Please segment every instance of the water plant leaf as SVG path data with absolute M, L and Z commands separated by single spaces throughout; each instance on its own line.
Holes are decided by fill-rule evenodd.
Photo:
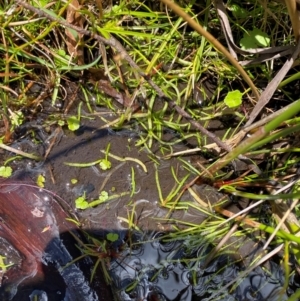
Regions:
M 89 203 L 86 201 L 85 196 L 80 196 L 82 197 L 78 197 L 75 201 L 75 207 L 78 209 L 87 209 L 89 207 Z
M 4 178 L 7 178 L 11 176 L 12 172 L 12 168 L 8 166 L 1 166 L 0 169 L 0 176 Z
M 99 151 L 114 159 L 122 162 L 131 161 L 135 162 L 140 165 L 145 173 L 149 172 L 147 170 L 147 169 L 146 165 L 140 160 L 135 158 L 129 157 L 124 157 L 122 158 L 118 156 L 114 155 L 103 150 L 101 150 Z M 69 164 L 70 166 L 74 166 L 75 165 L 70 165 L 70 162 Z
M 224 103 L 230 108 L 234 108 L 240 106 L 242 102 L 242 95 L 243 95 L 239 90 L 235 90 L 233 91 L 229 91 L 224 100 Z
M 74 131 L 78 130 L 80 126 L 80 122 L 78 118 L 75 116 L 70 116 L 67 120 L 67 122 L 69 130 Z
M 0 269 L 2 272 L 6 272 L 7 268 L 13 265 L 15 264 L 13 263 L 9 264 L 5 264 L 5 260 L 7 258 L 1 255 L 0 256 Z
M 10 112 L 11 114 L 11 123 L 16 126 L 19 126 L 23 124 L 24 120 L 24 114 L 20 111 L 16 111 L 14 112 Z
M 107 240 L 111 242 L 114 242 L 118 240 L 119 236 L 117 233 L 108 233 L 106 236 Z
M 70 180 L 72 181 L 71 182 L 73 185 L 77 183 L 78 181 L 78 180 L 74 178 Z
M 100 195 L 99 196 L 99 201 L 103 202 L 107 200 L 108 200 L 108 193 L 105 191 L 101 191 Z
M 111 168 L 111 162 L 109 160 L 105 159 L 101 159 L 99 165 L 102 170 L 107 170 Z
M 37 178 L 37 181 L 36 182 L 39 187 L 44 188 L 45 178 L 43 175 L 39 175 Z
M 241 48 L 244 49 L 250 49 L 260 47 L 268 47 L 270 44 L 270 39 L 268 35 L 261 30 L 257 28 L 256 28 L 251 31 L 249 31 L 246 33 L 244 33 L 244 37 L 241 39 L 240 44 Z

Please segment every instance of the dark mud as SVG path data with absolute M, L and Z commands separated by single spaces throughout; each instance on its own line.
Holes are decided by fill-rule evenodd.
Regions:
M 44 163 L 34 163 L 28 160 L 28 165 L 16 161 L 16 165 L 12 164 L 15 169 L 27 170 L 36 176 L 40 174 L 44 175 L 46 179 L 45 187 L 63 198 L 74 209 L 75 199 L 85 194 L 87 200 L 91 201 L 99 198 L 100 191 L 105 191 L 112 195 L 121 195 L 108 203 L 94 208 L 76 212 L 89 228 L 118 229 L 126 229 L 128 225 L 122 221 L 118 217 L 128 218 L 128 212 L 134 208 L 141 230 L 162 230 L 163 221 L 155 221 L 154 217 L 161 218 L 165 217 L 169 210 L 163 209 L 160 205 L 157 185 L 155 179 L 155 171 L 153 155 L 146 151 L 141 150 L 135 146 L 139 139 L 141 133 L 137 131 L 99 129 L 105 125 L 97 116 L 94 120 L 84 120 L 83 124 L 77 132 L 62 131 L 57 134 L 55 145 Z M 188 180 L 192 180 L 194 175 L 190 171 L 185 169 L 183 164 L 176 159 L 159 162 L 158 173 L 163 197 L 167 196 L 176 184 L 172 171 L 172 167 L 180 180 L 186 175 Z M 146 172 L 141 164 L 131 161 L 123 162 L 110 158 L 112 169 L 104 171 L 99 168 L 99 164 L 90 167 L 82 168 L 69 166 L 65 163 L 86 163 L 93 162 L 105 157 L 100 151 L 104 151 L 110 143 L 110 153 L 123 158 L 127 157 L 138 159 L 147 168 Z M 25 151 L 44 154 L 51 140 L 45 145 L 37 146 L 27 139 L 15 143 L 13 147 L 19 147 Z M 170 217 L 184 219 L 184 214 L 189 222 L 201 222 L 205 217 L 200 212 L 192 210 L 176 212 Z M 207 186 L 203 191 L 204 203 L 208 200 L 215 203 L 221 196 L 212 188 Z M 170 142 L 176 137 L 175 133 L 166 133 Z M 134 170 L 135 191 L 132 195 L 132 174 Z M 162 156 L 157 145 L 152 152 L 158 156 Z M 182 200 L 192 201 L 191 195 L 185 195 Z M 72 179 L 76 179 L 77 183 L 72 185 Z M 175 147 L 175 151 L 181 148 Z M 183 159 L 189 161 L 189 157 Z M 121 194 L 126 194 L 123 198 Z

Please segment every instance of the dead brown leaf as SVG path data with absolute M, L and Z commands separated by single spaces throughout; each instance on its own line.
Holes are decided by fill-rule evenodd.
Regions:
M 76 35 L 74 31 L 75 30 L 70 30 L 70 28 L 66 28 L 65 32 L 67 37 L 66 40 L 67 47 L 69 55 L 73 57 L 77 60 L 78 65 L 83 65 L 84 63 L 83 47 L 81 44 L 83 34 L 76 32 Z M 80 9 L 80 5 L 78 1 L 79 0 L 72 0 L 69 5 L 67 9 L 66 21 L 70 24 L 74 25 L 83 29 L 84 21 L 83 17 L 81 15 L 78 11 Z

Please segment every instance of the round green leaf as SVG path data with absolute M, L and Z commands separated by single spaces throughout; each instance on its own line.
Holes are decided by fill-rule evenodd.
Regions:
M 244 37 L 242 38 L 240 42 L 240 47 L 241 45 L 242 49 L 251 49 L 261 47 L 268 47 L 270 44 L 270 39 L 268 35 L 259 29 L 257 28 L 256 28 L 246 33 L 244 33 Z
M 77 183 L 79 181 L 77 179 L 73 178 L 72 177 L 71 182 L 73 185 Z
M 101 191 L 100 196 L 99 194 L 99 199 L 101 202 L 105 202 L 108 198 L 108 193 L 105 191 Z
M 75 201 L 75 205 L 77 209 L 87 209 L 89 207 L 89 203 L 86 201 L 85 197 L 82 196 L 78 198 Z
M 113 242 L 117 241 L 119 237 L 120 236 L 116 233 L 108 233 L 106 236 L 107 240 Z
M 76 116 L 70 116 L 67 120 L 69 130 L 74 131 L 78 130 L 80 126 L 80 122 Z
M 238 90 L 234 90 L 236 91 L 232 91 L 227 94 L 224 100 L 224 103 L 230 108 L 234 108 L 240 106 L 242 102 L 242 96 L 243 94 Z
M 37 185 L 42 188 L 44 188 L 45 178 L 44 176 L 40 174 L 39 176 L 38 174 L 37 181 Z
M 99 164 L 100 168 L 103 170 L 107 170 L 111 168 L 111 162 L 105 159 L 102 159 Z
M 12 168 L 8 166 L 1 166 L 0 169 L 0 176 L 6 178 L 10 177 L 12 173 Z

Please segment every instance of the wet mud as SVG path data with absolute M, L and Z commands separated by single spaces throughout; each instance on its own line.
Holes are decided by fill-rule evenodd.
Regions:
M 141 230 L 163 230 L 164 221 L 155 221 L 155 218 L 164 218 L 170 210 L 161 207 L 155 175 L 155 162 L 159 162 L 146 150 L 140 150 L 136 145 L 139 141 L 141 132 L 129 130 L 120 130 L 100 129 L 105 125 L 99 117 L 92 120 L 85 120 L 77 132 L 62 131 L 57 134 L 54 146 L 44 163 L 34 163 L 30 160 L 27 164 L 16 161 L 14 168 L 29 171 L 37 177 L 40 173 L 46 178 L 45 187 L 60 196 L 74 209 L 75 199 L 84 194 L 89 202 L 99 198 L 100 191 L 106 191 L 110 195 L 117 195 L 114 199 L 103 205 L 99 205 L 94 208 L 75 211 L 88 228 L 117 229 L 125 229 L 129 226 L 118 217 L 128 218 L 128 212 L 133 210 L 133 205 Z M 187 175 L 187 181 L 192 180 L 194 175 L 175 159 L 160 161 L 157 168 L 162 196 L 166 197 L 176 184 L 171 168 L 180 180 Z M 128 160 L 124 162 L 111 158 L 112 168 L 108 170 L 101 170 L 98 164 L 88 167 L 76 167 L 67 165 L 66 163 L 91 163 L 106 156 L 100 151 L 104 151 L 110 143 L 110 153 L 121 158 L 131 158 L 139 160 L 144 166 L 136 162 Z M 184 214 L 189 222 L 201 222 L 206 216 L 189 208 L 188 211 L 173 212 L 172 218 L 184 219 Z M 12 146 L 19 147 L 25 151 L 44 154 L 52 140 L 47 141 L 47 145 L 33 146 L 27 139 L 16 143 Z M 204 201 L 211 197 L 212 202 L 220 197 L 215 190 L 207 186 L 203 189 Z M 160 145 L 154 145 L 152 152 L 158 156 L 164 156 L 160 151 Z M 166 140 L 170 142 L 176 138 L 176 133 L 166 133 Z M 187 194 L 181 200 L 191 200 L 191 196 Z M 132 186 L 133 180 L 135 184 L 134 193 L 132 193 Z M 174 150 L 181 150 L 177 146 Z M 184 160 L 191 160 L 187 156 Z M 71 182 L 75 179 L 76 183 Z

